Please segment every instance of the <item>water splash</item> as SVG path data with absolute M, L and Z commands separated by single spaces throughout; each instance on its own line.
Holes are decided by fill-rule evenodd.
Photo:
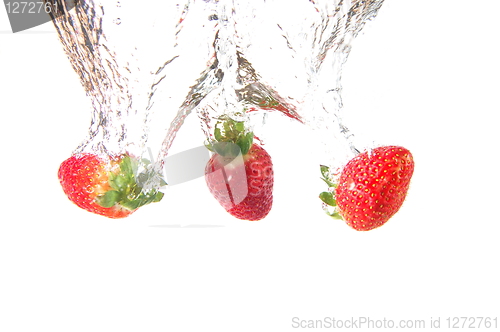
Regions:
M 207 139 L 213 139 L 214 124 L 223 114 L 245 122 L 258 134 L 268 112 L 278 112 L 315 130 L 324 149 L 321 162 L 336 170 L 359 151 L 352 142 L 352 135 L 342 122 L 341 76 L 343 65 L 348 57 L 352 42 L 367 22 L 376 16 L 384 0 L 311 0 L 307 1 L 269 0 L 240 1 L 234 0 L 209 0 L 157 1 L 139 6 L 115 1 L 98 0 L 74 1 L 78 3 L 74 9 L 53 20 L 66 53 L 92 103 L 92 117 L 88 136 L 74 152 L 95 151 L 106 154 L 127 151 L 139 156 L 146 152 L 146 146 L 158 152 L 156 168 L 162 169 L 169 150 L 186 117 L 195 110 L 198 115 Z M 57 0 L 62 10 L 70 7 L 71 0 Z
M 363 1 L 359 0 L 347 1 L 339 0 L 291 1 L 281 0 L 244 2 L 246 1 L 219 0 L 216 9 L 219 20 L 213 45 L 213 61 L 193 88 L 187 100 L 190 107 L 196 106 L 207 140 L 213 139 L 214 122 L 224 115 L 248 122 L 256 133 L 263 124 L 267 112 L 277 111 L 290 118 L 305 124 L 317 132 L 319 142 L 324 145 L 324 154 L 321 158 L 321 164 L 330 165 L 332 170 L 339 169 L 359 151 L 353 144 L 353 136 L 342 121 L 341 77 L 343 65 L 348 57 L 353 41 L 368 21 L 375 17 L 384 0 Z
M 150 3 L 141 5 L 102 0 L 57 0 L 59 8 L 65 13 L 59 17 L 53 17 L 53 22 L 64 50 L 91 103 L 91 122 L 87 136 L 72 153 L 92 152 L 102 155 L 115 155 L 127 152 L 139 158 L 147 152 L 147 148 L 159 151 L 161 147 L 159 143 L 166 134 L 170 123 L 176 114 L 176 110 L 183 100 L 178 97 L 179 92 L 185 96 L 193 79 L 178 78 L 189 64 L 200 72 L 206 64 L 207 58 L 200 55 L 195 64 L 190 54 L 204 46 L 205 42 L 187 43 L 194 30 L 198 30 L 201 40 L 207 39 L 202 32 L 210 30 L 207 24 L 197 19 L 205 8 L 201 6 L 193 11 L 190 7 L 192 2 L 188 0 Z M 184 92 L 175 85 L 183 80 Z M 201 28 L 204 23 L 207 29 Z

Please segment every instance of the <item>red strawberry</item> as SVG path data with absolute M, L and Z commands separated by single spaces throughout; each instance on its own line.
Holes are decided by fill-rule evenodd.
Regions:
M 75 154 L 60 164 L 58 175 L 63 191 L 71 201 L 81 208 L 91 212 L 111 218 L 124 218 L 134 212 L 140 207 L 149 203 L 160 201 L 164 194 L 153 189 L 144 194 L 141 186 L 137 183 L 136 176 L 138 161 L 126 154 L 105 159 L 90 153 Z
M 335 187 L 334 192 L 324 192 L 319 196 L 327 205 L 336 206 L 336 212 L 331 216 L 343 218 L 349 226 L 359 231 L 367 231 L 381 226 L 389 220 L 401 207 L 407 194 L 414 169 L 414 162 L 411 152 L 403 147 L 393 146 L 384 146 L 360 154 L 348 162 L 341 172 L 337 185 L 330 182 L 326 174 L 328 169 L 323 166 L 322 171 L 326 181 L 331 187 Z
M 224 135 L 217 126 L 215 132 L 216 141 L 208 147 L 215 152 L 207 164 L 205 170 L 205 179 L 209 190 L 216 199 L 230 214 L 239 219 L 248 220 L 260 220 L 267 216 L 271 209 L 273 200 L 272 194 L 274 178 L 272 161 L 270 155 L 260 146 L 253 142 L 253 133 L 245 133 L 243 122 L 237 122 L 227 118 L 224 123 Z

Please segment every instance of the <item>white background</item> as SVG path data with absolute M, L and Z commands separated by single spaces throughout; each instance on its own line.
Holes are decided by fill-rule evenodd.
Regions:
M 112 220 L 91 214 L 72 205 L 63 194 L 56 177 L 58 166 L 84 138 L 89 122 L 88 103 L 78 79 L 68 63 L 50 22 L 24 33 L 11 34 L 5 11 L 0 10 L 0 96 L 1 192 L 2 210 L 0 225 L 0 331 L 229 331 L 290 331 L 293 317 L 308 319 L 365 317 L 398 320 L 423 319 L 430 330 L 429 319 L 440 317 L 443 331 L 448 316 L 500 317 L 498 253 L 500 248 L 498 127 L 500 62 L 498 0 L 386 0 L 377 18 L 355 42 L 343 76 L 346 125 L 357 135 L 384 144 L 400 144 L 413 151 L 416 167 L 410 192 L 402 210 L 383 227 L 361 234 L 324 215 L 309 183 L 318 176 L 301 157 L 303 142 L 299 127 L 281 127 L 279 135 L 288 135 L 288 147 L 278 135 L 267 144 L 276 168 L 275 204 L 267 219 L 257 222 L 240 221 L 228 216 L 209 194 L 202 178 L 168 189 L 163 202 L 146 207 L 124 220 Z M 192 116 L 173 144 L 179 149 L 199 146 L 198 121 Z

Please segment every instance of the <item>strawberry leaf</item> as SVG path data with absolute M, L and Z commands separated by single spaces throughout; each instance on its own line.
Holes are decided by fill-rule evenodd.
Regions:
M 113 206 L 120 200 L 121 196 L 119 192 L 114 190 L 110 190 L 103 195 L 101 196 L 96 199 L 98 204 L 103 207 L 108 208 L 112 207 Z
M 131 158 L 128 156 L 124 156 L 120 164 L 120 169 L 123 174 L 133 174 L 133 167 L 131 162 Z
M 217 153 L 225 157 L 236 157 L 240 152 L 244 155 L 248 153 L 253 143 L 253 132 L 245 132 L 245 125 L 244 121 L 236 121 L 226 116 L 219 118 L 220 121 L 215 125 L 214 134 L 215 141 L 222 143 L 226 143 L 229 145 L 224 145 L 218 146 L 217 143 L 209 142 L 210 146 L 206 145 L 208 149 Z
M 216 127 L 214 131 L 214 134 L 215 138 L 218 142 L 222 142 L 223 140 L 222 134 L 221 133 L 221 129 L 217 127 Z
M 327 212 L 328 215 L 334 219 L 343 220 L 345 219 L 337 212 L 329 213 Z
M 235 126 L 236 131 L 241 132 L 245 131 L 244 130 L 244 122 L 237 122 L 236 121 Z
M 253 143 L 253 140 L 254 136 L 253 132 L 248 132 L 246 135 L 246 140 L 248 143 L 246 148 L 245 146 L 245 150 L 242 149 L 242 153 L 243 155 L 247 154 Z
M 119 162 L 119 170 L 114 169 L 114 171 L 108 173 L 108 184 L 113 189 L 106 192 L 106 193 L 96 198 L 96 203 L 103 207 L 109 208 L 117 205 L 130 210 L 135 210 L 140 207 L 147 204 L 160 201 L 163 197 L 163 193 L 159 193 L 156 188 L 147 192 L 143 192 L 143 186 L 152 179 L 159 179 L 161 187 L 167 185 L 161 176 L 152 167 L 148 167 L 142 172 L 136 176 L 139 168 L 139 163 L 142 162 L 147 165 L 152 165 L 147 159 L 138 160 L 126 154 L 114 161 Z
M 322 178 L 321 178 L 329 187 L 333 187 L 336 188 L 337 186 L 336 184 L 329 180 L 330 175 L 329 172 L 329 167 L 324 165 L 320 165 L 320 169 L 322 176 Z
M 229 121 L 227 121 L 223 123 L 223 128 L 226 136 L 230 136 L 232 134 L 232 130 L 231 130 Z
M 127 158 L 130 160 L 131 170 L 133 170 L 129 174 L 132 179 L 136 173 L 137 174 L 139 166 L 139 161 L 137 159 L 133 158 Z M 150 162 L 146 159 L 142 159 L 145 160 L 149 163 Z
M 161 201 L 162 197 L 163 199 L 164 193 L 162 192 L 158 192 L 155 196 L 153 202 L 157 202 Z
M 333 207 L 337 206 L 337 203 L 333 194 L 334 193 L 328 192 L 322 192 L 321 194 L 320 192 L 319 198 L 326 204 Z
M 135 200 L 131 200 L 123 202 L 121 202 L 121 205 L 126 208 L 131 210 L 135 210 L 141 206 L 146 204 L 141 204 L 141 201 L 136 199 Z
M 216 152 L 214 150 L 213 144 L 210 142 L 205 142 L 204 144 L 207 149 L 212 152 Z
M 120 203 L 122 206 L 128 209 L 133 210 L 140 208 L 140 207 L 148 204 L 154 202 L 160 202 L 164 195 L 162 192 L 157 192 L 154 190 L 149 191 L 151 192 L 146 193 L 142 192 L 136 193 L 135 197 L 132 199 L 126 199 Z
M 246 135 L 244 136 L 239 136 L 239 137 L 236 143 L 239 148 L 240 152 L 241 150 L 242 155 L 245 155 L 248 151 L 250 148 L 252 143 L 251 140 L 250 141 Z
M 116 190 L 120 190 L 119 187 L 116 182 L 116 177 L 117 177 L 114 173 L 110 172 L 108 174 L 108 183 L 111 187 L 112 188 Z
M 113 182 L 113 185 L 109 184 L 111 185 L 113 189 L 120 191 L 124 190 L 127 186 L 128 182 L 129 182 L 124 175 L 120 174 L 117 174 Z
M 324 165 L 320 165 L 320 167 L 321 173 L 323 177 L 327 177 L 329 172 L 329 167 Z

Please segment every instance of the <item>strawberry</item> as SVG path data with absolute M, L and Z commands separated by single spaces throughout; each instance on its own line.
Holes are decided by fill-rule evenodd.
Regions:
M 164 194 L 154 189 L 144 193 L 142 188 L 138 183 L 136 175 L 138 164 L 138 160 L 126 154 L 105 158 L 89 153 L 74 154 L 61 164 L 58 173 L 58 177 L 64 192 L 71 201 L 81 208 L 94 213 L 111 218 L 125 218 L 142 206 L 152 202 L 159 202 Z M 147 174 L 138 174 L 143 177 Z
M 367 152 L 361 153 L 348 162 L 343 169 L 336 184 L 329 180 L 328 167 L 322 166 L 323 179 L 334 190 L 321 193 L 320 198 L 328 205 L 336 207 L 334 213 L 329 214 L 333 217 L 344 219 L 349 226 L 358 231 L 366 231 L 374 229 L 383 225 L 401 208 L 408 191 L 410 182 L 414 169 L 414 163 L 412 155 L 409 150 L 398 146 L 382 146 Z
M 205 169 L 205 179 L 210 192 L 224 209 L 236 218 L 244 220 L 260 220 L 267 216 L 271 209 L 273 200 L 272 194 L 274 181 L 273 166 L 271 158 L 264 148 L 253 142 L 253 133 L 245 131 L 244 124 L 225 117 L 223 123 L 224 133 L 217 125 L 215 131 L 215 141 L 206 146 L 214 153 L 208 162 Z

